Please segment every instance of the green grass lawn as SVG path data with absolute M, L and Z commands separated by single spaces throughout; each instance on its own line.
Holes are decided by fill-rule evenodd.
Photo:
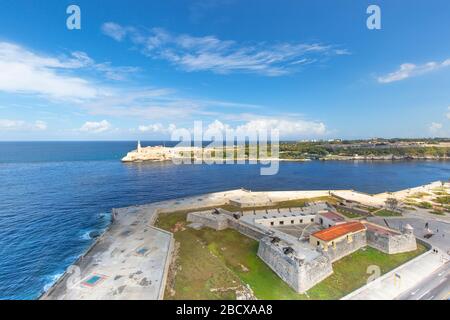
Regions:
M 343 215 L 348 218 L 353 219 L 355 219 L 363 217 L 363 216 L 349 211 L 338 208 L 337 207 L 337 212 Z
M 383 274 L 427 250 L 422 246 L 415 252 L 393 255 L 388 255 L 371 248 L 363 249 L 334 263 L 334 274 L 304 294 L 298 294 L 284 282 L 261 260 L 256 256 L 259 243 L 233 230 L 216 231 L 208 228 L 197 230 L 182 227 L 186 225 L 186 212 L 178 212 L 159 216 L 156 225 L 161 228 L 173 232 L 176 225 L 179 229 L 174 234 L 175 239 L 180 245 L 177 262 L 178 268 L 173 288 L 174 295 L 169 288 L 166 292 L 165 299 L 235 299 L 235 287 L 249 284 L 258 299 L 338 299 L 364 285 L 369 276 L 366 272 L 369 265 L 379 265 Z

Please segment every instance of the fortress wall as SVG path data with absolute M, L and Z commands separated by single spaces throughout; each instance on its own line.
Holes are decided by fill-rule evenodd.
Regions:
M 301 263 L 299 267 L 299 288 L 298 292 L 305 292 L 328 277 L 333 273 L 332 263 L 328 256 L 322 255 L 311 261 Z
M 288 225 L 305 225 L 309 224 L 315 220 L 313 219 L 317 216 L 315 215 L 307 215 L 303 216 L 293 216 L 285 217 L 269 218 L 265 218 L 255 219 L 255 223 L 257 223 L 263 225 L 267 227 L 273 226 Z M 268 216 L 270 216 L 269 213 Z
M 337 242 L 335 246 L 329 246 L 327 251 L 322 252 L 330 258 L 332 262 L 334 262 L 354 252 L 367 245 L 366 232 L 362 231 L 352 235 L 352 242 L 348 242 L 345 238 Z
M 389 235 L 381 234 L 380 234 L 368 229 L 366 232 L 367 240 L 367 245 L 383 252 L 389 254 L 389 250 L 390 246 L 389 241 Z
M 417 246 L 416 239 L 413 234 L 406 234 L 390 235 L 380 234 L 375 232 L 371 230 L 367 230 L 367 244 L 372 247 L 381 251 L 388 254 L 394 254 L 412 251 L 416 250 Z
M 290 257 L 286 255 L 281 251 L 282 249 L 277 247 L 270 242 L 270 237 L 265 238 L 261 239 L 257 255 L 284 281 L 297 292 L 300 292 L 301 289 L 299 281 L 299 267 L 297 262 Z
M 276 245 L 272 244 L 269 237 L 264 237 L 260 242 L 258 252 L 258 256 L 284 281 L 298 293 L 303 293 L 322 281 L 333 273 L 331 260 L 327 256 L 321 255 L 310 261 L 300 261 L 289 255 L 284 254 L 283 248 L 279 247 Z
M 406 252 L 413 251 L 417 249 L 417 244 L 415 236 L 412 234 L 400 234 L 402 235 L 391 236 L 389 240 L 389 254 L 394 254 Z

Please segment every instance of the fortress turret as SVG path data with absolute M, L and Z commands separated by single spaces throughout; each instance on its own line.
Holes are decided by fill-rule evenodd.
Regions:
M 403 232 L 406 234 L 413 234 L 414 229 L 410 224 L 406 224 L 403 229 Z

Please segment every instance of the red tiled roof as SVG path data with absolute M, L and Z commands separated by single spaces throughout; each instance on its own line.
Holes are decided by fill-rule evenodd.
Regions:
M 371 231 L 384 235 L 398 235 L 399 233 L 393 230 L 388 229 L 371 223 L 365 223 L 366 228 Z
M 311 235 L 323 241 L 329 242 L 350 233 L 354 233 L 366 229 L 366 228 L 362 223 L 358 222 L 350 222 L 338 225 L 314 233 Z
M 338 222 L 346 220 L 341 216 L 333 212 L 329 211 L 321 213 L 320 214 L 320 215 L 333 221 Z

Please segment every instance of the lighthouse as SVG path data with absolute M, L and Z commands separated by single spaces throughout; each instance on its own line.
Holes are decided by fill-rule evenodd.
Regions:
M 137 153 L 141 153 L 142 148 L 141 145 L 140 140 L 138 140 L 137 147 Z

